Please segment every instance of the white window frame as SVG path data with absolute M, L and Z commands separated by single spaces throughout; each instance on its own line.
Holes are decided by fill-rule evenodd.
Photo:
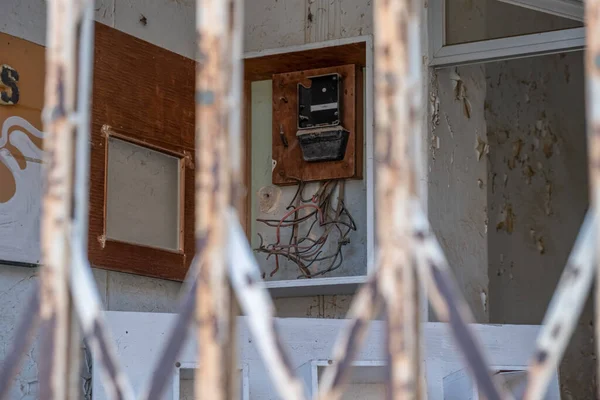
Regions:
M 576 28 L 481 41 L 452 45 L 446 45 L 445 31 L 446 33 L 445 0 L 430 0 L 428 13 L 429 17 L 429 23 L 430 67 L 442 67 L 495 61 L 564 52 L 582 50 L 585 45 L 585 28 Z M 498 0 L 511 4 L 575 20 L 582 20 L 583 5 L 579 6 L 569 0 Z
M 550 14 L 564 18 L 582 22 L 584 21 L 584 6 L 583 2 L 571 0 L 499 0 L 499 1 L 533 10 Z

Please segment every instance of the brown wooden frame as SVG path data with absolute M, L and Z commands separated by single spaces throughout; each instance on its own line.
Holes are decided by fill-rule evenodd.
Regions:
M 272 79 L 274 74 L 280 74 L 320 68 L 337 67 L 348 64 L 353 64 L 357 66 L 356 71 L 357 76 L 355 89 L 356 95 L 356 127 L 355 174 L 354 179 L 362 179 L 364 167 L 364 115 L 363 77 L 362 68 L 366 66 L 366 42 L 353 43 L 278 54 L 272 54 L 244 59 L 244 104 L 246 120 L 244 126 L 245 130 L 243 138 L 246 144 L 244 165 L 246 165 L 244 180 L 246 186 L 250 191 L 251 178 L 250 174 L 251 168 L 251 117 L 252 113 L 251 82 Z M 241 220 L 248 237 L 251 230 L 250 211 L 250 198 L 247 194 L 245 201 L 246 216 Z
M 89 258 L 94 267 L 180 281 L 184 279 L 194 254 L 194 92 L 195 62 L 191 60 L 101 24 L 96 23 L 96 35 L 93 102 L 92 111 L 89 240 Z M 106 188 L 108 140 L 110 136 L 180 158 L 180 202 L 180 251 L 173 251 L 108 239 L 106 235 Z M 134 82 L 146 82 L 138 85 Z
M 272 125 L 272 159 L 276 162 L 272 172 L 272 184 L 277 185 L 297 185 L 300 180 L 304 182 L 321 181 L 332 179 L 362 179 L 363 175 L 362 155 L 363 141 L 363 97 L 362 84 L 363 78 L 362 67 L 352 64 L 277 74 L 273 74 L 272 89 L 273 96 L 272 107 L 273 112 Z M 297 130 L 298 84 L 311 85 L 307 77 L 324 75 L 331 73 L 339 73 L 343 82 L 343 89 L 340 94 L 340 100 L 343 105 L 340 118 L 341 126 L 349 130 L 349 137 L 344 158 L 338 161 L 320 162 L 309 163 L 304 161 L 301 148 L 295 135 Z M 281 134 L 282 130 L 286 133 L 287 141 L 282 144 Z M 361 148 L 357 155 L 357 147 Z M 357 114 L 361 115 L 360 119 Z

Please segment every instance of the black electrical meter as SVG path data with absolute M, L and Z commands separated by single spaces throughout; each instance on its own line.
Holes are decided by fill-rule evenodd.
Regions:
M 299 82 L 298 87 L 298 116 L 296 136 L 302 150 L 304 161 L 311 162 L 338 161 L 344 158 L 350 132 L 341 125 L 342 107 L 340 95 L 342 91 L 342 77 L 338 72 L 324 75 L 308 77 L 311 82 L 310 86 L 306 87 Z

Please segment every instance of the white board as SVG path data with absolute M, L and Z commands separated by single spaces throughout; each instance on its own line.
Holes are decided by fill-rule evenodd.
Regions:
M 116 312 L 106 312 L 107 323 L 117 341 L 119 356 L 135 390 L 139 393 L 147 381 L 167 339 L 171 327 L 176 318 L 176 314 Z M 316 360 L 328 362 L 335 340 L 348 320 L 297 318 L 276 319 L 283 346 L 293 367 L 297 369 Z M 505 369 L 521 369 L 528 364 L 539 327 L 526 325 L 486 325 L 474 324 L 473 328 L 481 342 L 492 366 L 501 366 Z M 428 399 L 444 399 L 443 384 L 444 378 L 465 368 L 462 357 L 444 323 L 425 323 L 423 327 L 424 343 L 423 359 L 426 375 Z M 245 317 L 239 317 L 238 344 L 239 348 L 238 357 L 239 363 L 248 365 L 249 398 L 253 400 L 277 399 L 266 368 L 248 330 Z M 374 320 L 370 325 L 365 344 L 357 356 L 357 362 L 385 362 L 384 345 L 384 322 Z M 178 360 L 182 363 L 197 363 L 195 342 L 189 338 Z M 99 367 L 94 363 L 93 374 L 93 386 L 94 400 L 106 400 L 99 377 Z M 173 400 L 171 390 L 163 399 Z

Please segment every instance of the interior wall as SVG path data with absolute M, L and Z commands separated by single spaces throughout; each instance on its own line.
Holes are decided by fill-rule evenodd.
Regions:
M 489 296 L 487 258 L 488 248 L 487 231 L 496 224 L 488 214 L 489 203 L 485 198 L 491 183 L 486 157 L 480 154 L 483 149 L 487 154 L 486 118 L 481 111 L 489 89 L 485 82 L 488 67 L 495 64 L 442 69 L 435 71 L 430 96 L 430 107 L 432 116 L 428 184 L 430 192 L 429 199 L 429 212 L 434 229 L 440 236 L 441 242 L 456 275 L 460 287 L 479 322 L 488 321 L 491 300 Z M 571 27 L 578 24 L 573 21 L 499 2 L 495 0 L 468 1 L 464 0 L 447 0 L 448 12 L 446 24 L 446 40 L 451 43 L 463 43 L 489 38 L 512 36 L 525 32 L 534 27 L 536 31 L 545 31 Z M 461 152 L 462 157 L 456 157 L 456 147 L 459 142 Z M 472 163 L 474 153 L 481 159 L 480 163 Z M 501 69 L 503 64 L 499 64 L 493 68 Z
M 492 228 L 488 233 L 490 278 L 491 320 L 498 323 L 540 323 L 583 220 L 588 204 L 588 184 L 582 52 L 569 53 L 486 64 L 487 86 L 485 118 L 487 124 L 490 147 L 488 179 L 494 183 L 488 186 L 488 203 Z M 535 287 L 536 296 L 531 295 L 531 288 Z
M 490 323 L 540 324 L 564 267 L 588 207 L 588 174 L 585 126 L 583 52 L 561 54 L 486 64 L 487 86 L 485 116 L 490 147 L 487 191 L 490 226 L 488 234 Z M 577 383 L 593 381 L 594 357 L 592 319 L 592 306 L 588 304 L 581 318 L 577 333 L 560 369 L 564 393 L 570 392 L 576 398 L 593 398 L 593 385 L 582 385 Z
M 482 64 L 438 70 L 432 83 L 432 97 L 434 109 L 432 115 L 432 134 L 430 143 L 429 186 L 429 215 L 432 226 L 452 268 L 457 282 L 477 321 L 483 323 L 489 321 L 487 257 L 487 213 L 486 190 L 487 183 L 486 148 L 486 124 L 484 115 L 485 83 L 485 68 Z
M 479 322 L 518 324 L 540 324 L 575 239 L 588 204 L 588 193 L 582 57 L 580 52 L 473 66 L 436 70 L 430 98 L 433 128 L 430 139 L 429 182 L 429 211 L 432 224 L 440 238 L 461 289 Z M 539 31 L 570 27 L 572 22 L 494 2 L 453 0 L 457 11 L 447 25 L 447 34 L 453 42 L 465 42 L 474 37 L 495 37 L 516 34 L 533 25 Z M 592 307 L 588 304 L 567 350 L 560 370 L 562 399 L 595 398 L 593 330 Z M 469 162 L 469 153 L 483 150 L 481 163 Z M 470 119 L 461 114 L 466 99 L 471 113 Z M 461 157 L 457 157 L 455 144 L 460 142 L 464 148 Z M 476 131 L 480 133 L 481 141 L 472 141 Z M 472 252 L 456 252 L 460 246 Z M 465 88 L 457 89 L 457 78 Z

